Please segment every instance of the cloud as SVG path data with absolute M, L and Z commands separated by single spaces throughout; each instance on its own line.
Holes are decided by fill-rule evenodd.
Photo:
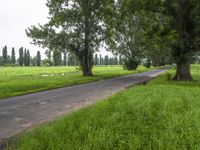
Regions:
M 25 29 L 31 25 L 36 25 L 39 23 L 43 24 L 47 22 L 48 13 L 48 9 L 45 4 L 46 4 L 46 0 L 1 0 L 0 3 L 0 54 L 1 56 L 1 51 L 3 46 L 6 45 L 11 49 L 11 47 L 16 47 L 17 49 L 22 46 L 23 46 L 30 49 L 32 55 L 35 55 L 37 50 L 39 49 L 38 47 L 30 44 L 31 39 L 26 38 Z

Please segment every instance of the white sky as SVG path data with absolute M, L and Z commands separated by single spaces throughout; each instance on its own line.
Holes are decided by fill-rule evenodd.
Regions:
M 8 46 L 8 54 L 10 55 L 12 46 L 13 47 L 15 47 L 17 57 L 18 55 L 18 49 L 23 46 L 24 47 L 29 49 L 31 53 L 32 56 L 36 56 L 37 50 L 41 50 L 41 54 L 45 52 L 45 50 L 43 50 L 37 46 L 30 44 L 31 40 L 31 39 L 27 37 L 25 33 L 25 29 L 26 29 L 32 25 L 37 25 L 38 23 L 43 24 L 47 22 L 48 21 L 47 16 L 48 18 L 48 9 L 46 5 L 46 0 L 0 0 L 0 55 L 2 55 L 2 47 L 6 45 Z M 106 52 L 103 52 L 104 55 L 110 53 Z
M 13 47 L 17 48 L 16 49 L 16 56 L 18 53 L 18 49 L 23 46 L 23 47 L 27 48 L 31 51 L 31 55 L 36 55 L 37 51 L 38 50 L 42 50 L 37 46 L 35 46 L 31 44 L 30 45 L 31 39 L 27 38 L 25 31 L 26 28 L 31 26 L 32 25 L 36 25 L 39 23 L 43 24 L 47 22 L 48 13 L 48 9 L 45 4 L 47 0 L 0 0 L 0 55 L 2 55 L 2 47 L 6 45 L 7 45 L 9 50 Z M 7 52 L 10 54 L 11 52 L 12 51 Z M 42 54 L 44 51 L 43 49 Z

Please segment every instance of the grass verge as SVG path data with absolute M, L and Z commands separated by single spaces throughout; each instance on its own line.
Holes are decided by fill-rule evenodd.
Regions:
M 174 71 L 169 72 L 152 81 L 145 86 L 140 85 L 122 92 L 92 106 L 66 116 L 59 120 L 41 126 L 28 133 L 23 134 L 10 145 L 9 149 L 26 150 L 38 150 L 55 149 L 64 150 L 68 149 L 72 150 L 81 149 L 85 150 L 90 149 L 142 149 L 146 150 L 153 149 L 168 149 L 172 150 L 179 149 L 200 149 L 200 101 L 199 93 L 200 83 L 200 72 L 194 69 L 192 72 L 196 82 L 174 82 L 169 80 L 174 73 Z
M 124 75 L 126 75 L 143 72 L 154 69 L 152 68 L 148 69 L 141 66 L 136 70 L 138 71 L 129 71 L 125 70 L 120 66 L 116 67 L 94 67 L 93 71 L 95 76 L 91 77 L 83 77 L 80 72 L 76 71 L 75 67 L 4 67 L 0 68 L 0 99 L 2 99 L 8 97 L 21 95 L 45 90 L 57 88 L 74 85 L 92 82 L 97 81 L 102 79 L 106 79 Z

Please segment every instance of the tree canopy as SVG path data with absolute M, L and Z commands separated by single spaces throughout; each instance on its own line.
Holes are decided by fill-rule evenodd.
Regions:
M 101 44 L 106 43 L 106 46 L 115 54 L 120 55 L 120 60 L 125 60 L 124 64 L 129 69 L 136 69 L 139 64 L 145 60 L 148 67 L 151 62 L 154 66 L 169 64 L 173 62 L 177 64 L 177 71 L 174 80 L 192 80 L 190 72 L 190 65 L 193 57 L 199 49 L 200 18 L 199 14 L 200 10 L 200 2 L 197 0 L 152 0 L 100 0 L 47 0 L 47 6 L 49 9 L 49 21 L 44 25 L 32 26 L 26 30 L 28 37 L 32 38 L 34 43 L 54 51 L 68 52 L 74 54 L 78 57 L 84 76 L 91 76 L 93 63 L 93 54 L 100 49 Z M 100 59 L 100 65 L 102 60 Z

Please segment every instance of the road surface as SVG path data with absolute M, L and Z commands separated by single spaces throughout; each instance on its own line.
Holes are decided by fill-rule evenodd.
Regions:
M 70 112 L 89 105 L 94 103 L 99 100 L 114 94 L 126 88 L 134 85 L 140 83 L 146 82 L 155 77 L 159 75 L 167 70 L 167 68 L 163 69 L 159 69 L 152 71 L 133 75 L 123 76 L 111 79 L 98 81 L 92 83 L 79 85 L 52 90 L 21 96 L 9 98 L 0 101 L 0 143 L 9 138 L 24 131 L 25 130 L 29 129 L 34 126 L 48 121 L 53 120 L 62 115 L 68 112 Z

